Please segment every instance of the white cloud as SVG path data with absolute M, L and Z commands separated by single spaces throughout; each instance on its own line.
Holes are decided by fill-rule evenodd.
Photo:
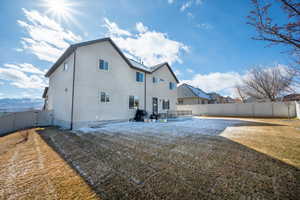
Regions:
M 182 5 L 180 9 L 181 12 L 185 11 L 186 9 L 192 6 L 192 1 L 190 1 L 192 0 L 188 1 L 183 4 Z
M 234 97 L 238 97 L 238 95 L 235 88 L 236 84 L 241 84 L 243 79 L 247 78 L 249 75 L 249 71 L 247 71 L 243 73 L 231 72 L 227 72 L 223 73 L 217 72 L 206 74 L 196 74 L 189 80 L 183 80 L 179 81 L 182 83 L 186 83 L 198 88 L 202 89 L 207 92 L 216 92 L 221 94 L 221 95 Z M 277 64 L 273 66 L 264 66 L 260 65 L 257 67 L 260 67 L 266 70 L 269 70 L 274 67 L 279 69 L 283 73 L 287 72 L 287 65 Z M 187 72 L 189 69 L 188 67 Z
M 202 24 L 197 24 L 196 27 L 199 28 L 209 30 L 209 29 L 213 29 L 213 26 L 211 24 L 205 23 L 200 23 Z
M 136 22 L 136 28 L 138 32 L 143 33 L 148 31 L 148 27 L 144 26 L 142 22 L 138 22 L 137 24 Z
M 29 11 L 25 9 L 22 9 L 25 15 L 26 19 L 25 21 L 19 20 L 16 22 L 27 32 L 28 36 L 21 38 L 21 43 L 24 50 L 28 50 L 35 55 L 41 60 L 44 60 L 50 62 L 55 62 L 57 59 L 69 45 L 69 43 L 78 42 L 82 40 L 81 36 L 75 34 L 69 30 L 64 29 L 60 24 L 46 16 L 35 10 Z
M 190 12 L 188 12 L 187 15 L 188 17 L 192 18 L 196 17 Z
M 203 0 L 196 0 L 195 3 L 197 5 L 201 5 L 203 2 Z
M 174 3 L 175 0 L 168 0 L 169 5 L 170 4 Z
M 109 21 L 107 18 L 104 18 L 104 27 L 109 31 L 107 32 L 111 35 L 120 36 L 124 35 L 122 36 L 131 36 L 131 33 L 125 30 L 119 28 L 119 26 L 114 22 Z
M 169 39 L 166 33 L 163 33 L 149 30 L 139 21 L 139 28 L 143 27 L 144 32 L 140 32 L 137 34 L 133 34 L 129 32 L 129 34 L 122 35 L 118 34 L 114 34 L 111 30 L 106 23 L 105 28 L 106 26 L 108 30 L 106 35 L 112 38 L 117 44 L 125 53 L 127 55 L 135 56 L 142 59 L 143 62 L 147 65 L 153 65 L 164 62 L 168 62 L 171 64 L 176 62 L 183 63 L 179 56 L 180 52 L 188 52 L 189 48 L 182 43 L 174 40 Z M 108 19 L 104 21 L 110 24 L 114 24 L 118 27 L 116 23 L 112 22 L 111 23 Z
M 21 48 L 16 48 L 14 49 L 18 52 L 23 52 L 25 50 Z
M 183 80 L 180 82 L 189 84 L 195 87 L 198 87 L 202 89 L 207 92 L 216 92 L 226 96 L 228 95 L 231 96 L 236 96 L 235 93 L 235 88 L 234 90 L 235 85 L 241 82 L 242 77 L 239 73 L 233 72 L 229 72 L 225 73 L 215 72 L 217 73 L 201 74 L 197 74 L 190 80 Z
M 190 68 L 187 68 L 186 71 L 190 73 L 193 73 L 195 71 Z
M 24 63 L 20 64 L 4 64 L 5 67 L 18 70 L 19 71 L 26 72 L 34 74 L 38 74 L 43 75 L 45 74 L 45 71 L 40 70 L 39 68 L 32 65 L 32 64 L 27 63 Z
M 46 86 L 47 84 L 46 80 L 45 79 L 42 74 L 43 72 L 39 70 L 34 68 L 34 66 L 24 63 L 26 64 L 15 65 L 9 64 L 5 64 L 5 68 L 0 68 L 0 80 L 4 80 L 9 82 L 10 84 L 11 85 L 19 88 L 36 89 L 40 89 Z M 26 72 L 32 73 L 29 75 Z
M 180 70 L 175 70 L 174 72 L 176 76 L 180 76 L 182 74 Z

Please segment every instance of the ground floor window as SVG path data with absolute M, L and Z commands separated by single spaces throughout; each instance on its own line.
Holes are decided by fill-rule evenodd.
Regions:
M 163 100 L 162 106 L 163 108 L 163 110 L 169 109 L 170 105 L 170 101 L 168 100 Z
M 178 104 L 181 105 L 183 105 L 183 100 L 178 100 Z
M 129 96 L 129 109 L 139 108 L 139 98 L 136 96 Z
M 110 102 L 110 98 L 108 94 L 105 92 L 100 92 L 100 102 L 104 103 L 105 102 Z

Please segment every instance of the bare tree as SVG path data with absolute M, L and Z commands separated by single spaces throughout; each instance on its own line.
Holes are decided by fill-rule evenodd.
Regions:
M 277 98 L 281 97 L 288 92 L 292 92 L 292 86 L 295 75 L 294 71 L 287 68 L 272 67 L 274 68 L 254 68 L 250 70 L 246 78 L 243 79 L 243 92 L 250 97 L 257 99 L 268 99 L 271 101 L 276 101 Z
M 237 94 L 239 97 L 239 99 L 243 102 L 241 103 L 245 103 L 247 98 L 247 95 L 245 93 L 242 85 L 237 84 L 235 87 Z
M 247 23 L 255 27 L 259 35 L 252 39 L 267 41 L 270 45 L 281 44 L 286 46 L 290 48 L 290 52 L 293 56 L 296 64 L 299 66 L 300 64 L 300 2 L 297 0 L 272 0 L 271 3 L 267 0 L 251 0 L 254 6 L 254 10 L 251 11 L 248 17 L 249 21 Z M 278 21 L 275 22 L 275 15 L 269 14 L 273 8 L 276 9 L 276 6 L 280 6 L 282 12 L 285 13 L 285 22 L 281 23 L 282 19 L 277 18 Z

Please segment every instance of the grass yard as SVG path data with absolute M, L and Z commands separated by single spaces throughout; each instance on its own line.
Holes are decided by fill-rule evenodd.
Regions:
M 77 174 L 52 148 L 47 145 L 37 132 L 37 129 L 30 129 L 32 130 L 20 131 L 0 138 L 0 199 L 10 199 L 14 200 L 19 199 L 99 199 L 95 193 L 85 182 L 82 177 Z M 28 133 L 28 139 L 26 139 Z
M 300 129 L 300 124 L 298 120 L 266 119 L 224 119 L 208 118 L 199 122 L 199 129 L 194 128 L 198 121 L 154 125 L 160 128 L 154 129 L 151 125 L 135 124 L 130 124 L 133 130 L 128 129 L 128 124 L 122 124 L 109 127 L 103 127 L 87 133 L 63 131 L 56 128 L 48 128 L 41 130 L 30 130 L 30 135 L 28 141 L 17 144 L 23 137 L 18 133 L 13 134 L 0 138 L 0 178 L 0 198 L 8 199 L 42 197 L 47 194 L 54 198 L 63 199 L 72 199 L 76 197 L 80 199 L 96 198 L 95 193 L 102 199 L 298 199 L 300 195 Z

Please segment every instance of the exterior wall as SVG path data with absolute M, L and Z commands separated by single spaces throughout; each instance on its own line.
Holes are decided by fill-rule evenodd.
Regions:
M 179 105 L 187 105 L 202 104 L 208 104 L 208 100 L 206 99 L 199 98 L 195 97 L 187 97 L 185 98 L 178 98 L 178 102 L 181 101 L 182 101 L 182 104 Z
M 146 85 L 147 90 L 146 105 L 146 111 L 150 114 L 154 113 L 153 112 L 152 103 L 152 98 L 154 97 L 158 98 L 158 112 L 161 113 L 165 113 L 168 111 L 167 110 L 163 110 L 162 103 L 163 105 L 163 100 L 169 100 L 170 102 L 170 108 L 169 110 L 176 110 L 177 96 L 177 89 L 176 87 L 173 91 L 169 89 L 169 83 L 172 82 L 176 84 L 178 84 L 177 83 L 174 77 L 166 65 L 151 74 L 147 74 L 146 77 L 147 82 Z M 153 83 L 153 77 L 158 77 L 156 78 L 161 79 L 165 80 L 163 82 Z
M 221 104 L 216 104 L 194 105 L 177 105 L 177 110 L 191 110 L 194 116 L 195 115 L 218 116 L 234 116 L 257 117 L 296 117 L 297 115 L 296 110 L 296 106 L 295 102 L 267 102 L 265 103 L 243 103 Z
M 66 128 L 70 128 L 71 113 L 72 99 L 72 89 L 73 73 L 74 53 L 73 53 L 53 72 L 49 78 L 48 102 L 48 110 L 53 110 L 54 121 L 54 125 L 60 126 Z M 68 64 L 68 69 L 65 71 L 63 71 L 63 65 L 67 62 Z
M 129 109 L 129 96 L 131 95 L 139 97 L 139 107 L 143 109 L 144 107 L 144 82 L 136 82 L 136 74 L 137 70 L 132 69 L 112 46 L 109 42 L 98 43 L 81 47 L 76 50 L 76 69 L 74 103 L 74 128 L 89 125 L 99 121 L 112 120 L 121 120 L 133 118 L 135 113 L 135 109 Z M 101 58 L 109 63 L 109 67 L 108 71 L 102 70 L 99 69 L 99 61 Z M 106 92 L 110 97 L 110 102 L 104 103 L 100 101 L 100 92 Z
M 162 110 L 162 99 L 170 100 L 170 110 L 176 110 L 177 92 L 176 87 L 173 91 L 169 89 L 169 82 L 177 83 L 167 66 L 163 66 L 152 74 L 145 74 L 144 72 L 131 68 L 111 44 L 110 42 L 106 41 L 76 48 L 74 53 L 67 58 L 68 66 L 68 71 L 63 71 L 63 63 L 51 74 L 49 82 L 48 99 L 48 110 L 53 110 L 54 120 L 54 125 L 70 128 L 71 122 L 72 96 L 74 55 L 76 55 L 75 62 L 74 100 L 73 119 L 73 128 L 77 128 L 97 124 L 101 121 L 113 121 L 127 120 L 134 117 L 136 109 L 129 109 L 129 96 L 137 96 L 139 99 L 139 109 L 146 109 L 148 113 L 152 113 L 152 97 L 158 97 L 158 112 L 166 112 L 166 110 Z M 99 69 L 99 59 L 106 60 L 109 64 L 108 71 Z M 100 92 L 104 92 L 108 94 L 110 98 L 110 102 L 100 102 Z M 144 82 L 136 82 L 136 72 L 138 71 L 144 74 Z M 164 79 L 164 82 L 153 84 L 152 79 L 153 76 Z M 145 103 L 145 89 L 147 89 L 146 106 Z

